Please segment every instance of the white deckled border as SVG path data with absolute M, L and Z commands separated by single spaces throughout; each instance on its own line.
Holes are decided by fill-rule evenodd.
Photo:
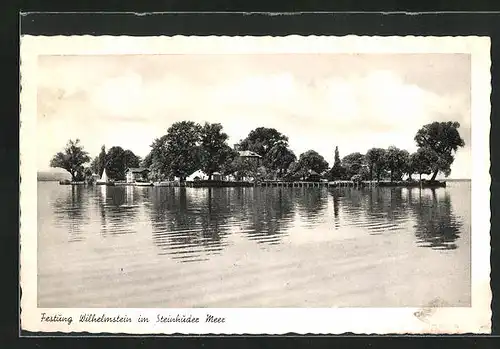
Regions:
M 20 186 L 21 233 L 20 280 L 22 289 L 21 310 L 22 330 L 46 332 L 69 332 L 82 331 L 93 333 L 171 334 L 175 333 L 196 334 L 214 333 L 219 334 L 276 334 L 295 333 L 300 334 L 379 333 L 489 333 L 491 325 L 490 259 L 490 168 L 489 145 L 490 117 L 490 41 L 488 37 L 385 37 L 351 36 L 338 37 L 316 36 L 303 37 L 294 35 L 285 37 L 197 37 L 177 36 L 169 37 L 57 36 L 49 37 L 21 36 L 21 71 Z M 472 181 L 472 308 L 434 308 L 427 317 L 420 320 L 414 315 L 420 309 L 408 308 L 257 309 L 43 309 L 37 307 L 37 214 L 36 141 L 37 59 L 38 55 L 99 55 L 122 54 L 245 54 L 285 53 L 471 53 L 471 98 L 472 140 L 471 144 L 473 164 Z M 135 320 L 139 314 L 150 317 L 153 323 L 148 324 L 134 323 L 77 323 L 81 313 L 107 314 L 107 316 L 126 315 Z M 156 314 L 173 315 L 180 313 L 200 317 L 200 324 L 175 323 L 155 325 Z M 69 327 L 64 323 L 40 323 L 40 314 L 45 311 L 73 317 L 73 324 Z M 207 313 L 227 318 L 225 324 L 205 324 L 203 321 Z

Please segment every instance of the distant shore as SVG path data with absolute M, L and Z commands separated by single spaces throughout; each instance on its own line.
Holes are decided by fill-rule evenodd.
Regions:
M 254 182 L 249 181 L 196 180 L 198 181 L 188 181 L 182 182 L 176 181 L 154 182 L 138 182 L 134 183 L 120 182 L 111 182 L 105 185 L 117 186 L 176 187 L 210 188 L 217 187 L 297 187 L 301 188 L 320 187 L 336 188 L 345 187 L 361 188 L 372 187 L 392 187 L 421 188 L 439 188 L 446 187 L 447 181 L 432 181 L 425 180 L 419 181 L 350 181 L 346 180 L 340 181 L 289 181 L 271 180 Z M 94 184 L 81 181 L 77 182 L 73 182 L 68 180 L 59 181 L 59 185 L 102 185 L 104 184 Z M 466 179 L 453 179 L 448 181 L 453 182 L 471 181 Z
M 65 180 L 70 180 L 69 175 L 64 173 L 52 173 L 48 171 L 42 171 L 37 173 L 37 181 L 57 182 Z M 436 179 L 436 181 L 444 182 L 469 182 L 472 180 L 469 178 L 448 178 L 446 179 Z M 418 180 L 414 181 L 418 183 Z M 382 181 L 380 182 L 384 182 L 386 181 Z M 406 182 L 408 181 L 404 181 L 402 182 Z M 425 179 L 422 180 L 426 181 Z M 158 183 L 160 182 L 155 182 Z

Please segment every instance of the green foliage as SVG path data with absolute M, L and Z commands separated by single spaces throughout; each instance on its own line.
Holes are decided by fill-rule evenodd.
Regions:
M 94 158 L 91 164 L 91 169 L 94 173 L 99 175 L 101 176 L 105 167 L 106 163 L 106 152 L 104 144 L 103 146 L 102 144 L 101 151 L 98 156 Z
M 342 166 L 345 170 L 345 179 L 349 179 L 356 174 L 360 173 L 365 163 L 365 156 L 359 152 L 355 152 L 347 155 L 342 159 Z
M 129 150 L 125 150 L 118 146 L 112 146 L 106 154 L 106 160 L 105 164 L 106 172 L 109 178 L 116 180 L 125 180 L 125 175 L 126 169 L 129 167 L 139 167 L 139 159 L 133 152 Z
M 379 181 L 387 167 L 386 160 L 386 150 L 381 148 L 372 148 L 367 151 L 365 158 L 367 165 L 369 169 L 369 177 L 372 181 L 375 177 Z
M 360 174 L 356 174 L 354 175 L 349 179 L 354 182 L 358 182 L 358 183 L 362 181 L 363 179 L 362 175 Z
M 293 161 L 289 166 L 286 173 L 285 178 L 288 180 L 295 180 L 304 179 L 308 174 L 308 169 L 300 165 L 298 161 Z
M 451 165 L 454 160 L 453 154 L 457 151 L 459 147 L 463 147 L 465 143 L 461 137 L 458 130 L 461 125 L 457 122 L 450 122 L 434 122 L 423 126 L 417 133 L 415 137 L 415 141 L 420 148 L 425 148 L 428 154 L 432 153 L 436 160 L 433 165 L 433 174 L 430 180 L 435 180 L 438 173 L 441 172 L 447 177 L 451 171 Z
M 123 157 L 124 149 L 118 146 L 114 146 L 109 149 L 106 155 L 106 172 L 109 178 L 117 180 L 121 180 L 125 178 L 125 167 L 123 161 Z
M 406 168 L 409 161 L 409 155 L 408 151 L 400 149 L 394 146 L 390 146 L 387 150 L 385 155 L 386 157 L 386 166 L 390 173 L 390 181 L 397 180 L 401 180 L 402 176 L 406 172 Z
M 411 154 L 409 164 L 410 162 L 410 169 L 411 173 L 419 174 L 420 178 L 422 174 L 430 175 L 429 174 L 433 173 L 435 164 L 438 159 L 435 152 L 425 147 L 423 148 L 419 148 L 416 152 Z
M 255 152 L 260 155 L 265 159 L 268 152 L 271 148 L 280 142 L 288 143 L 288 138 L 273 128 L 258 127 L 250 132 L 248 136 L 244 140 L 240 141 L 238 146 L 239 150 L 249 150 Z
M 167 161 L 165 166 L 170 174 L 183 180 L 192 173 L 196 171 L 200 166 L 200 149 L 199 147 L 201 126 L 193 121 L 183 121 L 174 123 L 167 131 L 165 138 L 165 157 Z
M 206 173 L 210 180 L 214 172 L 222 172 L 224 165 L 226 165 L 235 157 L 232 149 L 227 143 L 228 135 L 222 131 L 222 125 L 218 123 L 211 124 L 209 123 L 205 123 L 200 132 L 200 151 L 199 155 L 200 165 L 200 169 Z
M 200 168 L 200 140 L 201 126 L 195 122 L 189 121 L 175 122 L 167 131 L 166 135 L 154 140 L 150 154 L 151 160 L 150 170 L 154 173 L 161 179 L 178 177 L 182 180 Z
M 130 167 L 131 168 L 136 168 L 140 166 L 141 159 L 137 156 L 130 150 L 125 150 L 123 156 L 123 158 L 126 168 Z
M 260 166 L 257 168 L 257 172 L 255 177 L 257 180 L 261 180 L 272 179 L 272 175 L 265 166 Z
M 371 178 L 368 166 L 365 163 L 361 168 L 359 172 L 359 177 L 360 175 L 361 180 L 370 180 Z
M 200 151 L 199 147 L 201 126 L 195 122 L 189 121 L 181 121 L 173 124 L 167 131 L 165 139 L 167 167 L 172 175 L 183 180 L 198 169 L 200 165 Z
M 245 177 L 257 178 L 259 174 L 259 163 L 253 159 L 242 158 L 237 155 L 227 168 L 225 168 L 225 174 L 234 174 L 237 179 L 240 180 Z
M 92 171 L 91 167 L 85 167 L 83 173 L 83 179 L 88 183 L 93 183 L 94 181 L 93 176 L 92 178 L 93 173 L 93 169 Z
M 334 165 L 335 167 L 335 165 L 340 166 L 341 164 L 341 162 L 339 154 L 338 146 L 335 147 Z
M 84 169 L 83 165 L 89 162 L 90 158 L 87 153 L 80 144 L 79 138 L 74 141 L 69 140 L 63 152 L 59 152 L 53 156 L 50 162 L 50 166 L 56 168 L 60 168 L 64 169 L 70 173 L 73 181 L 82 180 L 83 176 Z
M 145 162 L 151 162 L 149 166 L 151 178 L 155 180 L 174 179 L 170 169 L 167 156 L 166 136 L 165 135 L 160 138 L 155 139 L 151 145 L 151 151 L 145 159 Z
M 237 167 L 236 161 L 239 157 L 238 156 L 238 152 L 230 147 L 230 151 L 225 163 L 223 163 L 219 172 L 224 175 L 226 176 L 228 175 L 232 175 L 237 171 L 236 167 Z
M 141 165 L 142 167 L 149 168 L 152 166 L 153 161 L 153 157 L 151 152 L 142 160 Z
M 340 159 L 338 147 L 336 145 L 335 150 L 334 164 L 330 170 L 329 177 L 330 180 L 338 180 L 342 179 L 346 177 L 346 171 L 344 167 L 343 167 Z
M 115 179 L 124 179 L 126 167 L 149 167 L 151 179 L 156 180 L 172 179 L 178 177 L 183 180 L 199 168 L 210 177 L 215 171 L 227 175 L 234 174 L 236 178 L 251 177 L 255 179 L 269 179 L 282 178 L 288 180 L 306 179 L 315 173 L 323 176 L 328 168 L 328 162 L 314 150 L 308 150 L 297 158 L 288 145 L 288 138 L 274 128 L 259 127 L 251 131 L 247 137 L 238 144 L 239 150 L 250 150 L 262 156 L 262 160 L 239 157 L 237 151 L 227 145 L 228 137 L 220 123 L 206 123 L 202 126 L 192 121 L 183 121 L 172 124 L 165 135 L 152 141 L 150 153 L 142 160 L 129 150 L 125 150 L 120 147 L 111 147 L 107 153 L 103 145 L 99 155 L 93 159 L 90 169 L 100 175 L 105 167 L 109 177 Z M 400 180 L 405 173 L 411 178 L 411 174 L 432 174 L 432 181 L 439 172 L 449 176 L 454 158 L 454 153 L 465 144 L 458 131 L 459 122 L 435 122 L 424 126 L 416 133 L 415 140 L 419 147 L 418 151 L 411 155 L 406 151 L 392 146 L 387 149 L 377 148 L 369 149 L 365 155 L 358 152 L 346 155 L 341 161 L 338 148 L 335 146 L 335 158 L 333 166 L 327 173 L 329 179 L 381 180 L 389 172 L 391 180 Z M 51 166 L 64 168 L 71 173 L 73 181 L 89 176 L 84 170 L 83 164 L 90 160 L 87 154 L 79 144 L 70 140 L 64 151 L 56 154 L 51 161 Z
M 267 153 L 265 157 L 264 161 L 268 166 L 272 170 L 277 172 L 279 178 L 281 178 L 289 167 L 292 162 L 296 161 L 296 156 L 292 150 L 288 148 L 287 142 L 283 141 L 278 141 Z
M 313 171 L 320 175 L 324 173 L 329 167 L 328 162 L 320 154 L 313 150 L 308 150 L 300 155 L 297 163 L 292 170 L 292 176 L 299 177 L 304 179 Z

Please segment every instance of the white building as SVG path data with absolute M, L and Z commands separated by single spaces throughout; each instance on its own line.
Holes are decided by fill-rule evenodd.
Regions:
M 149 170 L 146 168 L 128 168 L 126 171 L 126 182 L 129 183 L 133 183 L 137 182 L 146 181 Z
M 208 178 L 208 177 L 203 171 L 199 170 L 197 170 L 189 176 L 186 177 L 186 181 L 207 180 Z

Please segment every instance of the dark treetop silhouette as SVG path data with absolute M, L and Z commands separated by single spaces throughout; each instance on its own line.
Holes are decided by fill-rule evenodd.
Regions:
M 219 123 L 201 125 L 191 121 L 183 121 L 172 124 L 165 135 L 152 141 L 150 153 L 144 158 L 142 165 L 150 170 L 150 180 L 172 179 L 176 177 L 183 181 L 196 170 L 203 170 L 211 180 L 216 171 L 224 175 L 233 175 L 238 179 L 249 176 L 255 179 L 269 179 L 306 180 L 310 178 L 323 178 L 331 180 L 379 180 L 387 178 L 391 181 L 400 181 L 406 175 L 408 180 L 412 181 L 412 174 L 432 174 L 430 181 L 435 181 L 438 173 L 449 176 L 456 151 L 465 144 L 458 131 L 460 124 L 456 122 L 435 122 L 425 125 L 417 131 L 415 139 L 419 149 L 413 154 L 391 145 L 388 149 L 376 148 L 369 149 L 364 155 L 359 152 L 348 154 L 340 160 L 338 147 L 335 147 L 335 161 L 331 169 L 323 156 L 311 149 L 301 154 L 298 158 L 289 147 L 287 136 L 272 128 L 259 127 L 251 131 L 247 137 L 236 144 L 234 149 L 227 144 L 228 137 Z M 67 170 L 71 175 L 73 180 L 83 180 L 85 176 L 96 172 L 100 175 L 105 167 L 110 178 L 120 180 L 124 178 L 126 167 L 139 167 L 140 159 L 131 151 L 115 146 L 106 151 L 104 145 L 88 169 L 83 166 L 91 160 L 77 140 L 69 141 L 64 151 L 56 154 L 50 163 L 51 167 L 59 167 Z M 254 151 L 262 160 L 256 161 L 238 156 L 238 151 Z

